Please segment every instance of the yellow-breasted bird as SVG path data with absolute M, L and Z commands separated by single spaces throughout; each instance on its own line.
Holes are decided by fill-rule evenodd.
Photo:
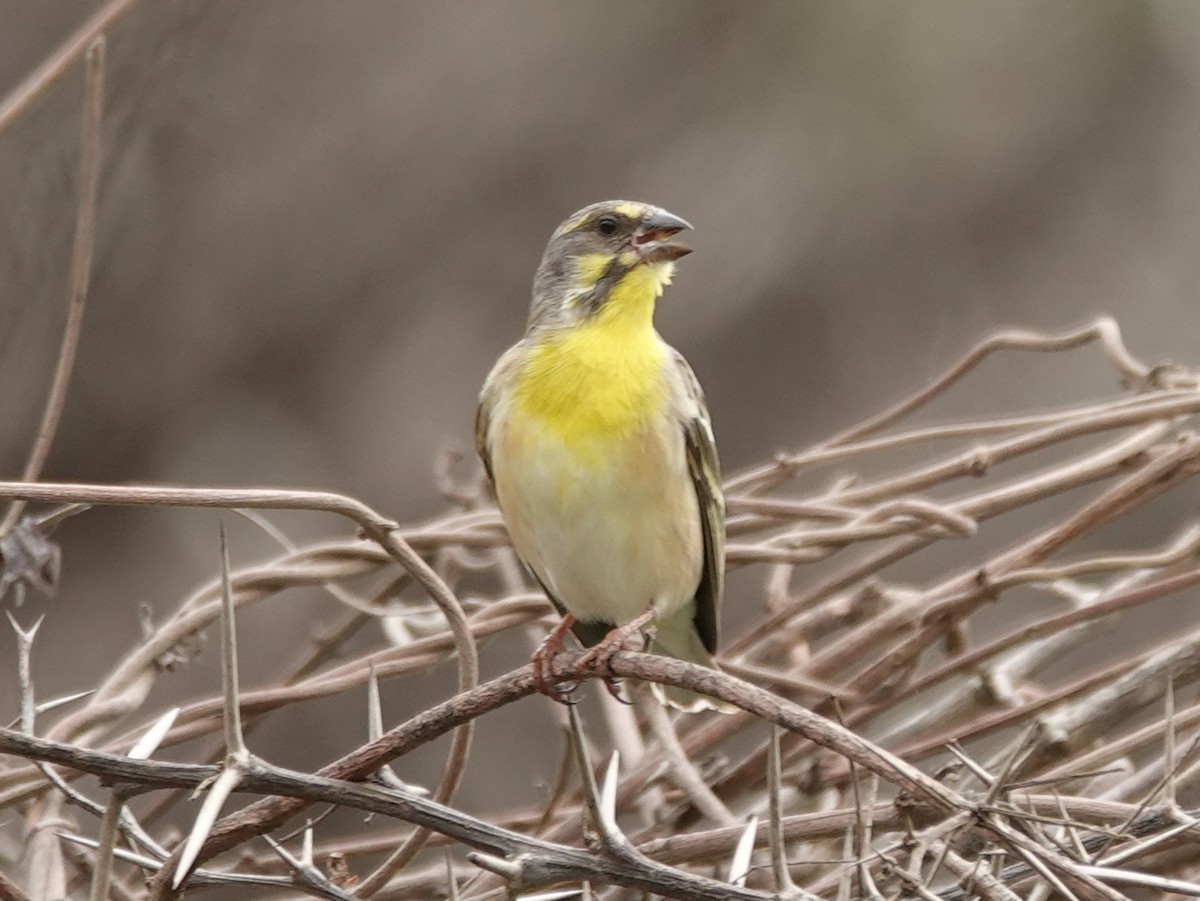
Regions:
M 476 422 L 476 446 L 492 481 L 515 550 L 565 618 L 533 656 L 539 682 L 548 694 L 547 669 L 568 628 L 595 653 L 611 655 L 636 631 L 649 624 L 651 652 L 711 666 L 718 639 L 719 610 L 724 578 L 724 507 L 716 449 L 701 389 L 685 358 L 663 341 L 652 324 L 656 300 L 671 280 L 676 260 L 691 251 L 673 238 L 691 225 L 676 215 L 648 204 L 609 200 L 574 213 L 554 231 L 536 273 L 525 336 L 499 359 L 483 386 Z M 720 702 L 670 687 L 660 697 L 681 710 L 724 709 Z

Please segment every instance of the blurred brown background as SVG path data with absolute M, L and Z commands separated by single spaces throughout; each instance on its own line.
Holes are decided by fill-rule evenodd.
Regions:
M 140 4 L 111 30 L 99 227 L 87 321 L 68 405 L 46 479 L 311 487 L 347 492 L 406 523 L 441 510 L 430 467 L 447 444 L 469 448 L 476 392 L 491 363 L 521 331 L 531 276 L 550 230 L 568 213 L 592 201 L 621 196 L 659 203 L 695 223 L 694 247 L 660 308 L 659 330 L 688 356 L 707 390 L 727 471 L 816 440 L 919 385 L 996 325 L 1064 329 L 1107 311 L 1119 317 L 1131 348 L 1147 360 L 1200 358 L 1200 4 L 1133 0 L 688 3 L 665 0 L 450 2 L 159 1 Z M 78 67 L 0 138 L 0 471 L 16 478 L 32 439 L 61 335 L 74 213 L 82 74 Z M 48 612 L 34 660 L 41 695 L 91 685 L 138 636 L 137 605 L 147 602 L 162 616 L 216 570 L 216 514 L 165 510 L 97 510 L 63 527 L 66 563 L 57 599 L 30 598 L 20 618 Z M 942 415 L 1024 408 L 1115 386 L 1098 353 L 1070 364 L 1009 357 L 938 408 Z M 12 88 L 100 4 L 0 0 L 0 94 Z M 310 634 L 304 613 L 328 602 L 304 598 L 293 617 L 270 614 L 270 639 L 285 648 Z M 0 633 L 0 720 L 16 712 L 12 635 Z M 166 690 L 184 697 L 216 689 L 212 653 Z M 314 516 L 276 517 L 296 540 L 346 531 L 342 523 Z M 272 552 L 269 540 L 240 522 L 232 526 L 237 560 Z M 277 672 L 259 640 L 246 663 L 250 682 Z M 397 701 L 389 719 L 413 712 Z

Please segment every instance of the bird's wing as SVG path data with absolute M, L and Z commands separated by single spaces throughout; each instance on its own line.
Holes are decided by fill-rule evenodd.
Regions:
M 487 389 L 490 384 L 490 379 L 482 392 L 476 414 L 474 429 L 475 449 L 484 467 L 490 481 L 494 482 L 494 478 L 488 441 L 488 434 L 490 427 L 490 418 L 494 402 L 494 392 L 489 392 Z
M 720 477 L 720 468 L 709 415 L 701 388 L 691 368 L 681 354 L 674 352 L 674 363 L 683 386 L 681 415 L 689 471 L 697 494 L 704 547 L 704 560 L 701 580 L 695 595 L 696 607 L 694 623 L 706 648 L 714 654 L 718 645 L 719 615 L 724 579 L 725 509 Z
M 499 399 L 501 386 L 506 386 L 511 390 L 517 365 L 525 351 L 524 340 L 514 345 L 500 357 L 486 379 L 482 389 L 476 414 L 474 435 L 476 451 L 482 462 L 489 478 L 494 483 L 494 475 L 489 444 L 491 421 L 495 407 Z

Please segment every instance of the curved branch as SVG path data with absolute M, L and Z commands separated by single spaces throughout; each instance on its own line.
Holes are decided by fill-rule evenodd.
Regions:
M 943 813 L 953 814 L 973 809 L 968 801 L 907 763 L 835 723 L 728 674 L 684 662 L 647 654 L 619 653 L 608 666 L 579 667 L 579 655 L 565 655 L 556 662 L 554 678 L 563 683 L 610 676 L 641 679 L 697 691 L 719 698 L 852 760 L 904 790 L 909 795 Z M 318 771 L 318 778 L 361 780 L 386 763 L 486 713 L 536 692 L 532 667 L 527 665 L 433 707 Z M 292 797 L 273 797 L 260 800 L 218 821 L 197 858 L 198 864 L 278 826 L 312 803 Z
M 525 885 L 532 887 L 566 881 L 592 880 L 635 888 L 672 897 L 684 897 L 698 901 L 768 901 L 770 895 L 725 884 L 639 857 L 616 859 L 563 845 L 536 839 L 482 821 L 424 797 L 384 787 L 368 785 L 287 770 L 250 759 L 238 789 L 289 797 L 304 803 L 322 802 L 348 806 L 387 815 L 441 832 L 469 846 L 512 861 L 523 870 Z M 0 750 L 80 768 L 106 778 L 137 784 L 143 788 L 170 788 L 199 784 L 215 775 L 217 767 L 142 761 L 43 740 L 0 728 Z M 172 871 L 170 865 L 159 869 L 159 879 Z

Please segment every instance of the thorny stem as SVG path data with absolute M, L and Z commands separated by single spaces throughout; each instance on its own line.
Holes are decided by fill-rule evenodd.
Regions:
M 1159 811 L 1053 794 L 1006 805 L 1003 778 L 992 782 L 998 801 L 990 805 L 911 766 L 951 735 L 1010 737 L 1049 705 L 1079 711 L 1152 658 L 1139 652 L 1128 665 L 1103 665 L 1044 688 L 1046 701 L 1021 693 L 1033 671 L 996 666 L 1018 683 L 975 697 L 974 669 L 996 656 L 1103 616 L 1133 615 L 1144 602 L 1194 584 L 1194 543 L 1182 542 L 1160 551 L 1119 550 L 1063 563 L 1049 557 L 1101 522 L 1116 521 L 1189 474 L 1190 435 L 1175 445 L 1172 437 L 1200 408 L 1196 379 L 1184 370 L 1151 370 L 1127 354 L 1111 321 L 1054 337 L 1011 332 L 990 337 L 932 384 L 889 410 L 807 451 L 730 481 L 731 565 L 773 564 L 772 614 L 752 619 L 736 646 L 749 657 L 735 671 L 819 705 L 822 686 L 835 686 L 850 729 L 833 728 L 819 716 L 732 677 L 640 655 L 617 655 L 612 671 L 625 678 L 676 680 L 716 697 L 737 696 L 749 712 L 729 717 L 682 717 L 673 722 L 692 774 L 717 787 L 712 800 L 738 813 L 762 802 L 764 758 L 749 758 L 744 783 L 705 769 L 755 718 L 777 723 L 806 743 L 772 792 L 773 814 L 758 830 L 757 842 L 817 842 L 790 846 L 812 861 L 840 853 L 822 843 L 868 823 L 880 854 L 851 863 L 870 892 L 932 896 L 931 875 L 944 865 L 963 888 L 1011 901 L 1010 869 L 967 875 L 951 844 L 973 830 L 991 854 L 998 851 L 1080 898 L 1113 898 L 1109 857 L 1120 861 L 1135 833 L 1168 847 L 1181 824 L 1161 819 Z M 339 585 L 397 560 L 440 605 L 469 571 L 472 585 L 497 572 L 497 597 L 469 600 L 470 618 L 448 614 L 451 629 L 314 671 L 296 684 L 243 693 L 240 706 L 248 716 L 362 686 L 373 664 L 381 678 L 400 678 L 440 663 L 457 647 L 474 660 L 474 639 L 524 628 L 549 610 L 539 595 L 529 594 L 511 561 L 500 519 L 475 492 L 445 492 L 470 508 L 403 531 L 352 499 L 323 493 L 0 483 L 0 495 L 48 501 L 319 510 L 349 516 L 376 543 L 344 541 L 303 548 L 230 576 L 236 603 L 266 599 L 292 585 Z M 905 415 L 941 395 L 990 353 L 1003 349 L 1063 349 L 1097 340 L 1136 394 L 1044 412 L 887 433 Z M 220 820 L 202 852 L 203 858 L 263 832 L 332 791 L 321 779 L 350 780 L 342 804 L 384 805 L 373 786 L 352 785 L 401 755 L 528 694 L 526 670 L 462 692 L 327 766 L 315 777 L 292 773 L 297 782 Z M 741 827 L 688 834 L 691 805 L 674 792 L 679 762 L 651 743 L 621 780 L 616 813 L 630 822 L 647 793 L 664 798 L 636 838 L 637 853 L 676 863 L 704 864 L 730 852 Z M 154 656 L 211 621 L 216 611 L 214 588 L 199 592 L 122 663 L 85 709 L 54 722 L 50 733 L 80 744 L 142 704 Z M 988 446 L 953 450 L 907 470 L 792 497 L 762 496 L 765 490 L 820 462 L 852 467 L 892 448 L 986 437 Z M 1004 636 L 976 643 L 969 630 L 976 608 L 1026 585 L 1088 595 L 1087 579 L 1111 574 L 1116 588 L 1067 613 L 1013 621 Z M 895 733 L 908 751 L 898 755 L 852 731 L 888 716 L 900 699 L 933 687 L 961 700 L 946 721 L 916 717 Z M 513 812 L 504 822 L 540 832 L 549 844 L 577 840 L 582 795 L 559 778 L 552 808 Z M 1082 870 L 1063 855 L 1046 826 L 1068 821 L 1074 843 L 1091 848 L 1109 823 L 1135 820 L 1100 866 Z M 428 897 L 429 853 L 397 872 L 380 873 L 367 887 L 393 897 Z M 172 744 L 219 730 L 219 703 L 209 698 L 185 709 L 163 743 Z M 351 857 L 396 847 L 411 828 L 396 808 L 387 808 L 396 819 L 377 818 L 370 841 L 340 844 Z M 1019 511 L 1043 524 L 1002 554 L 988 534 L 989 520 Z M 881 801 L 848 807 L 847 760 L 879 776 Z M 45 791 L 26 767 L 0 771 L 0 807 Z M 546 886 L 542 861 L 520 863 L 511 844 L 487 850 L 512 877 Z M 1073 519 L 1053 507 L 1052 497 L 1115 479 L 1091 507 L 1082 503 Z M 1123 738 L 1117 722 L 1103 738 L 1115 748 L 1161 742 L 1162 723 Z M 951 577 L 923 563 L 952 535 L 961 562 Z M 888 861 L 905 859 L 896 842 L 908 828 L 920 842 L 901 881 Z M 852 562 L 818 577 L 796 564 L 841 554 Z M 919 573 L 922 589 L 884 581 L 900 561 Z M 838 865 L 796 862 L 798 874 L 825 874 L 808 885 L 827 885 Z M 929 646 L 953 626 L 957 644 L 941 661 Z M 1089 755 L 1076 751 L 1055 768 L 1077 776 Z M 663 875 L 616 851 L 616 860 L 655 881 Z M 957 497 L 942 490 L 965 478 L 989 481 Z M 589 680 L 599 673 L 573 671 L 570 657 L 559 661 L 561 678 Z M 929 675 L 905 685 L 903 668 L 920 662 Z M 620 880 L 611 873 L 574 869 L 599 884 Z M 1058 456 L 1042 471 L 1016 462 L 1045 459 L 1048 447 Z M 473 872 L 459 855 L 453 869 L 461 883 Z M 993 479 L 1001 461 L 1014 471 L 1004 484 Z M 1196 719 L 1183 709 L 1172 720 L 1182 730 Z M 968 561 L 988 560 L 985 579 L 966 583 L 981 567 Z M 646 723 L 621 724 L 641 742 Z M 436 832 L 431 844 L 444 848 L 453 832 Z M 440 567 L 423 574 L 418 551 Z M 893 678 L 897 689 L 887 697 L 878 683 Z M 882 542 L 876 553 L 856 553 L 870 542 Z M 793 578 L 807 589 L 789 598 Z M 693 898 L 686 881 L 675 896 Z M 776 874 L 790 862 L 774 859 Z

